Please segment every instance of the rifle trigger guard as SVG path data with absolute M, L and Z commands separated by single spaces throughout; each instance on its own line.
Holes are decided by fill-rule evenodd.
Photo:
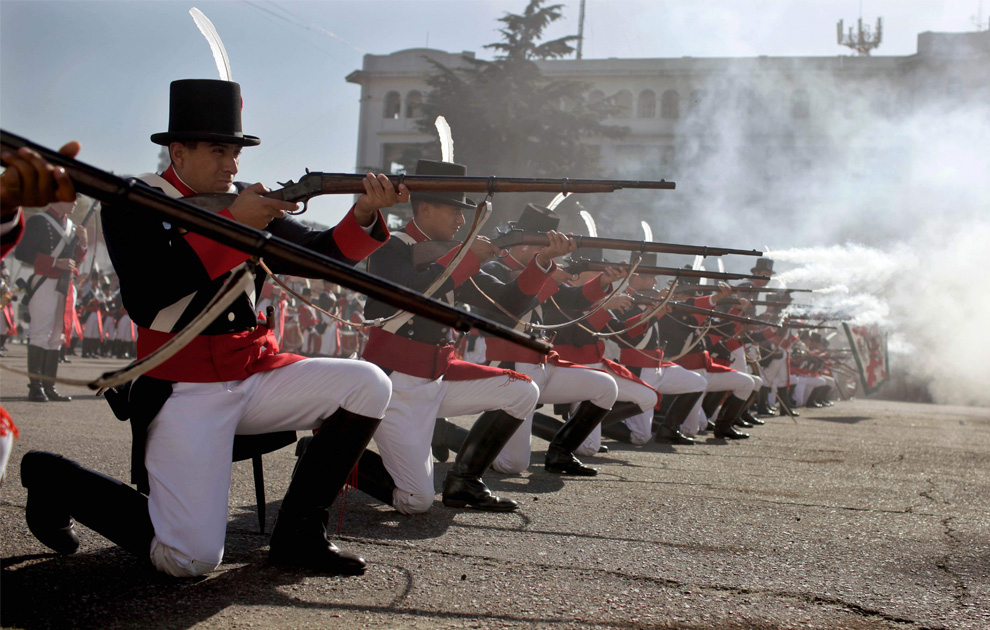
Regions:
M 293 215 L 299 215 L 305 213 L 308 209 L 308 205 L 309 199 L 308 197 L 302 200 L 303 206 L 301 210 L 287 211 L 286 214 Z

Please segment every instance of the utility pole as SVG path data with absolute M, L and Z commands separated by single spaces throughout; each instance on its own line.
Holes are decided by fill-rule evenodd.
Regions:
M 585 12 L 585 0 L 580 0 L 579 17 L 579 23 L 578 38 L 576 56 L 578 60 L 582 59 L 583 40 Z

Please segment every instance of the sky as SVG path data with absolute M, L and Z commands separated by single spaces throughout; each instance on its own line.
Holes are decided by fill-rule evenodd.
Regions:
M 217 78 L 217 72 L 208 46 L 187 11 L 195 5 L 213 21 L 227 49 L 234 79 L 242 84 L 244 132 L 262 138 L 262 146 L 245 151 L 238 179 L 277 186 L 277 182 L 297 179 L 305 171 L 354 172 L 356 157 L 359 86 L 345 82 L 347 74 L 361 68 L 364 53 L 385 54 L 409 48 L 428 47 L 454 52 L 472 50 L 481 58 L 491 58 L 482 45 L 499 40 L 497 19 L 507 12 L 523 12 L 525 0 L 377 0 L 309 2 L 232 1 L 222 2 L 116 1 L 0 1 L 0 126 L 52 149 L 73 138 L 83 143 L 79 159 L 122 175 L 155 170 L 159 151 L 147 138 L 167 128 L 169 81 L 185 78 Z M 852 53 L 836 44 L 836 22 L 842 18 L 848 26 L 861 15 L 868 25 L 884 18 L 884 42 L 877 55 L 913 55 L 920 31 L 973 31 L 980 0 L 647 0 L 587 0 L 583 58 L 612 58 L 776 56 L 832 56 Z M 349 206 L 350 197 L 323 197 L 311 203 L 310 219 L 333 224 Z M 564 17 L 547 31 L 548 38 L 578 33 L 578 1 L 562 1 Z

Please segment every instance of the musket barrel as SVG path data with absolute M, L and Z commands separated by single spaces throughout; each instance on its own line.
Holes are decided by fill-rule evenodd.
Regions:
M 670 307 L 675 310 L 708 315 L 709 317 L 742 323 L 761 325 L 773 327 L 780 327 L 780 325 L 749 318 L 711 310 L 680 302 L 670 302 Z
M 579 248 L 593 248 L 619 250 L 634 252 L 663 253 L 707 256 L 742 255 L 759 257 L 764 254 L 757 250 L 747 250 L 676 244 L 585 236 L 573 236 Z M 493 240 L 494 244 L 504 249 L 516 245 L 547 245 L 549 240 L 546 234 L 541 232 L 528 232 L 520 230 L 510 230 Z
M 465 176 L 403 175 L 388 177 L 396 187 L 401 183 L 413 192 L 428 192 L 449 191 L 471 193 L 494 193 L 498 192 L 513 193 L 556 192 L 577 193 L 606 193 L 625 188 L 660 190 L 674 190 L 677 183 L 664 180 L 654 181 L 553 178 L 537 178 Z M 352 174 L 311 173 L 322 177 L 322 190 L 323 194 L 364 193 L 363 181 L 365 175 Z

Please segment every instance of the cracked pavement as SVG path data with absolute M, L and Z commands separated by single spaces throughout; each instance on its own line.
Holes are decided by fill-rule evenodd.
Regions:
M 370 563 L 366 576 L 355 578 L 318 577 L 301 571 L 278 571 L 266 565 L 267 537 L 259 534 L 250 463 L 234 464 L 225 565 L 201 580 L 179 581 L 157 576 L 135 559 L 83 526 L 81 551 L 70 557 L 56 557 L 31 536 L 24 521 L 25 493 L 17 470 L 23 453 L 32 448 L 58 451 L 102 472 L 126 480 L 130 437 L 128 426 L 114 419 L 105 403 L 81 388 L 59 388 L 80 398 L 70 404 L 24 402 L 26 380 L 4 372 L 0 393 L 21 430 L 0 496 L 1 625 L 5 628 L 618 628 L 848 628 L 973 629 L 990 627 L 990 409 L 853 400 L 822 410 L 803 410 L 797 424 L 782 417 L 750 430 L 752 439 L 729 443 L 712 439 L 691 447 L 609 445 L 612 451 L 587 460 L 600 470 L 598 478 L 564 478 L 546 473 L 540 466 L 547 442 L 533 438 L 533 465 L 523 476 L 487 475 L 491 488 L 523 504 L 520 513 L 490 514 L 444 508 L 438 500 L 427 515 L 403 516 L 357 491 L 350 491 L 331 508 L 340 546 L 362 554 Z M 269 532 L 294 461 L 291 447 L 264 457 Z M 77 359 L 61 373 L 70 377 L 95 374 L 121 363 Z M 18 366 L 23 350 L 15 345 L 5 361 Z M 437 464 L 438 485 L 448 464 Z

